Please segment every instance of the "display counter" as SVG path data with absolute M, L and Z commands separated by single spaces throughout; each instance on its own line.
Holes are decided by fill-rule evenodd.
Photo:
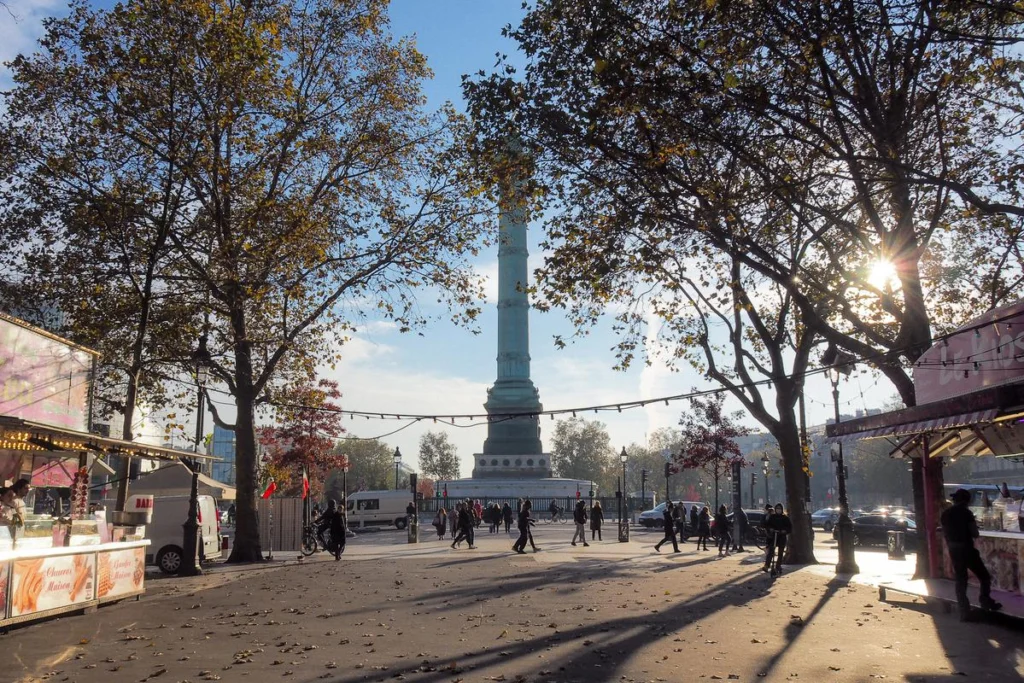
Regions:
M 980 530 L 980 538 L 975 539 L 975 546 L 978 550 L 982 560 L 992 577 L 992 588 L 1010 592 L 1016 594 L 1024 594 L 1021 572 L 1024 567 L 1024 533 L 1003 531 Z M 943 572 L 945 577 L 951 579 L 955 577 L 950 557 L 943 537 Z M 977 579 L 969 572 L 969 581 L 977 585 Z
M 91 608 L 104 603 L 141 595 L 144 591 L 145 569 L 145 549 L 149 544 L 149 540 L 140 540 L 68 547 L 22 548 L 0 552 L 0 627 Z

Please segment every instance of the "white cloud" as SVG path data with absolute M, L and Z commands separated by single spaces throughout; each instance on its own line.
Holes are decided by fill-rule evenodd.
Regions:
M 64 16 L 67 12 L 67 4 L 62 0 L 15 0 L 6 3 L 6 7 L 0 7 L 0 63 L 6 63 L 20 54 L 34 52 L 37 48 L 36 40 L 44 33 L 43 20 L 50 16 Z M 0 72 L 0 87 L 10 87 L 11 81 L 9 69 L 3 68 Z

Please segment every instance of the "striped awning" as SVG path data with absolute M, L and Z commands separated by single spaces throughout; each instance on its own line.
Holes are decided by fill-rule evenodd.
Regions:
M 826 442 L 837 443 L 844 443 L 866 439 L 930 433 L 979 425 L 986 425 L 994 420 L 999 412 L 998 408 L 940 417 L 930 419 L 885 426 L 833 437 L 826 438 Z

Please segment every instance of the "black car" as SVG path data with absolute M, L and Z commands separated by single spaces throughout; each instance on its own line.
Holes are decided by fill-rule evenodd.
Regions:
M 865 515 L 852 520 L 855 546 L 868 546 L 887 545 L 888 531 L 905 531 L 905 546 L 909 549 L 916 547 L 917 541 L 917 533 L 915 521 L 902 516 L 890 515 Z M 837 538 L 839 529 L 834 528 L 832 537 Z

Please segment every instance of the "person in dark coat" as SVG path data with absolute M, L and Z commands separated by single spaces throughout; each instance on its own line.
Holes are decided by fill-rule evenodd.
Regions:
M 679 541 L 680 542 L 684 542 L 688 537 L 686 529 L 687 515 L 687 511 L 685 506 L 681 501 L 675 505 L 678 515 L 674 515 L 674 520 L 676 524 L 676 531 Z
M 699 525 L 699 512 L 698 505 L 695 504 L 691 507 L 689 512 L 690 522 L 690 531 L 692 535 L 698 535 Z
M 723 503 L 714 517 L 715 526 L 718 536 L 718 545 L 719 557 L 728 554 L 731 543 L 730 523 L 728 519 L 726 506 Z
M 503 506 L 502 511 L 502 516 L 506 533 L 509 534 L 514 515 L 510 505 L 507 501 Z
M 973 572 L 980 582 L 979 603 L 983 609 L 993 611 L 999 610 L 1002 606 L 991 597 L 991 577 L 974 545 L 974 541 L 979 535 L 976 519 L 968 506 L 971 495 L 966 489 L 959 489 L 950 496 L 954 504 L 942 513 L 940 521 L 955 575 L 955 590 L 961 621 L 969 621 L 972 617 L 970 604 L 967 594 L 968 571 Z
M 705 505 L 700 512 L 697 524 L 697 544 L 699 550 L 703 545 L 703 550 L 708 550 L 706 543 L 711 534 L 710 529 L 710 509 Z
M 675 507 L 671 502 L 667 502 L 663 514 L 663 520 L 664 538 L 655 545 L 656 552 L 660 552 L 660 547 L 665 543 L 671 540 L 675 552 L 679 552 L 679 550 L 676 538 L 673 511 Z
M 585 527 L 588 517 L 585 501 L 579 500 L 576 505 L 573 514 L 576 530 L 570 545 L 577 546 L 576 540 L 578 536 L 585 547 L 589 546 L 585 539 Z
M 596 501 L 591 510 L 590 526 L 592 533 L 592 541 L 596 535 L 596 540 L 602 540 L 601 535 L 601 531 L 604 517 L 603 516 L 603 510 L 601 506 L 600 501 Z
M 777 503 L 771 516 L 766 518 L 764 525 L 768 538 L 766 552 L 766 563 L 762 571 L 770 571 L 773 577 L 782 574 L 782 562 L 788 537 L 792 532 L 792 523 L 789 517 L 785 513 L 782 503 Z
M 470 505 L 467 503 L 461 503 L 458 508 L 458 535 L 451 545 L 453 549 L 464 540 L 468 540 L 470 549 L 474 549 L 472 533 L 473 522 L 473 518 Z
M 532 539 L 530 539 L 530 527 L 534 522 L 530 516 L 532 505 L 531 501 L 527 500 L 522 503 L 518 516 L 518 528 L 520 533 L 519 537 L 513 546 L 513 550 L 520 554 L 525 554 L 525 545 L 529 539 L 532 546 Z M 537 550 L 536 545 L 533 550 Z
M 743 541 L 747 532 L 748 522 L 748 518 L 742 507 L 735 509 L 734 514 L 735 531 L 734 538 L 734 550 L 737 552 L 746 552 L 743 546 Z
M 338 509 L 336 500 L 330 500 L 324 513 L 317 521 L 317 532 L 319 539 L 326 549 L 335 556 L 336 561 L 340 561 L 340 555 L 344 551 L 346 540 L 346 534 L 344 522 L 344 517 Z M 330 530 L 330 542 L 325 539 L 323 534 L 324 530 Z

